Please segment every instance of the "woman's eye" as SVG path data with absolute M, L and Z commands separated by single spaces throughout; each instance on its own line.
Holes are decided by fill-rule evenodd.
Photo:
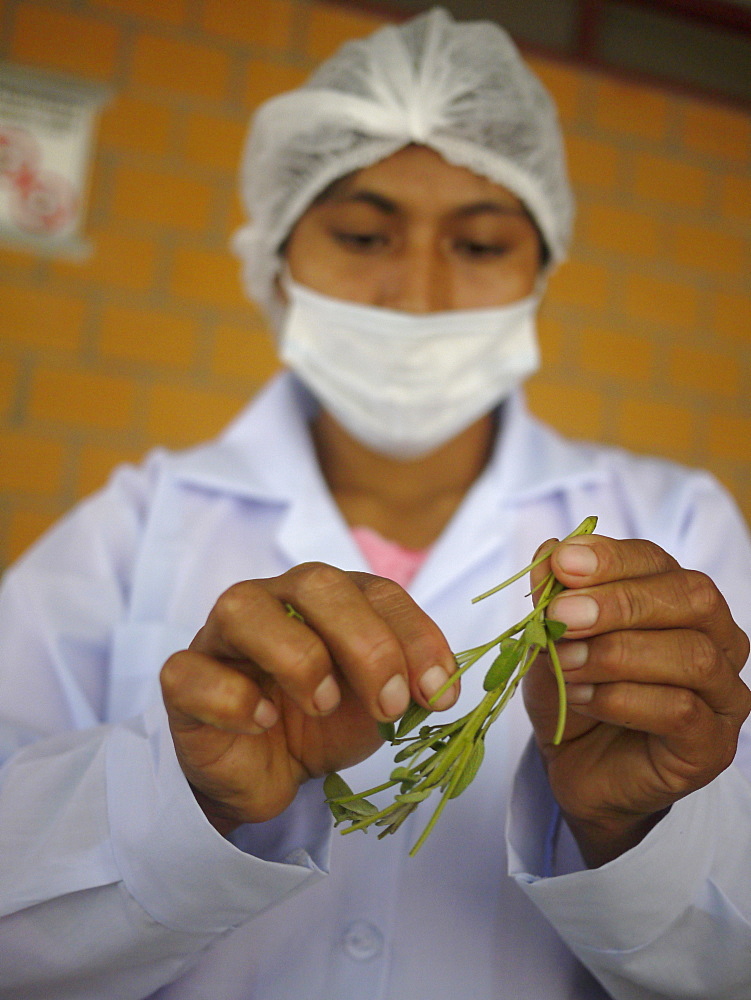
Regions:
M 467 240 L 457 240 L 454 247 L 462 254 L 471 258 L 479 259 L 486 258 L 495 258 L 500 257 L 507 253 L 509 248 L 507 244 Z
M 377 250 L 386 246 L 388 241 L 388 237 L 381 233 L 364 231 L 346 230 L 334 230 L 333 235 L 336 241 L 341 245 L 349 249 L 359 252 L 367 252 Z

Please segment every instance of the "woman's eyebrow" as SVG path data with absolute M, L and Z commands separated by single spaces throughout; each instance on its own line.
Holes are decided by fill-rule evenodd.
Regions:
M 507 205 L 503 203 L 495 201 L 481 201 L 463 206 L 458 209 L 456 214 L 463 217 L 469 217 L 487 213 L 501 215 L 526 215 L 528 214 L 522 205 Z
M 321 200 L 336 202 L 340 204 L 353 203 L 368 204 L 387 215 L 395 215 L 400 211 L 398 203 L 378 192 L 370 189 L 355 189 L 349 190 L 330 190 L 327 197 Z M 454 213 L 460 217 L 472 217 L 483 214 L 493 214 L 501 216 L 510 215 L 527 215 L 523 206 L 505 204 L 495 200 L 482 200 L 457 207 Z
M 396 203 L 390 199 L 374 191 L 363 189 L 349 192 L 332 193 L 332 200 L 341 203 L 351 203 L 351 202 L 368 204 L 372 206 L 386 214 L 395 214 L 399 211 Z

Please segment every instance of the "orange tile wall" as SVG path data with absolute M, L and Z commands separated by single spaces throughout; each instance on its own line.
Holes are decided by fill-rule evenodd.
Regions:
M 100 117 L 86 229 L 94 250 L 86 261 L 49 260 L 0 246 L 0 563 L 7 563 L 76 500 L 100 485 L 116 462 L 138 459 L 154 443 L 182 447 L 217 432 L 277 365 L 259 315 L 243 296 L 228 237 L 241 219 L 234 174 L 249 113 L 262 99 L 297 83 L 344 39 L 367 33 L 381 22 L 351 6 L 295 0 L 0 0 L 0 55 L 9 61 L 59 71 L 110 86 L 114 96 Z M 546 367 L 529 385 L 532 408 L 567 433 L 600 440 L 710 468 L 733 490 L 746 514 L 751 516 L 751 120 L 748 112 L 536 57 L 531 62 L 558 100 L 580 209 L 572 258 L 552 279 L 540 326 Z

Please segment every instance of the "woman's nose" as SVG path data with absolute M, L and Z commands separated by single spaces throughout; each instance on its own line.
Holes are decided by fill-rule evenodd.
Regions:
M 378 304 L 384 307 L 417 314 L 441 311 L 452 308 L 451 299 L 451 283 L 447 263 L 438 248 L 430 247 L 406 248 L 391 261 L 383 277 Z

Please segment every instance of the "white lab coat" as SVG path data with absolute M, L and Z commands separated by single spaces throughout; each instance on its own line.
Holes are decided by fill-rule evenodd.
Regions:
M 181 454 L 155 453 L 142 469 L 121 469 L 102 492 L 72 512 L 7 575 L 0 601 L 0 744 L 8 761 L 0 777 L 0 997 L 15 1000 L 83 1000 L 154 997 L 164 1000 L 592 1000 L 608 995 L 621 1000 L 748 1000 L 751 996 L 751 757 L 747 733 L 735 765 L 706 788 L 680 801 L 636 849 L 598 870 L 585 871 L 550 797 L 520 697 L 514 699 L 489 735 L 487 758 L 474 785 L 448 808 L 416 859 L 406 857 L 430 810 L 429 802 L 391 838 L 332 832 L 319 781 L 309 782 L 284 816 L 223 839 L 205 822 L 176 763 L 158 687 L 158 672 L 166 656 L 189 643 L 221 591 L 238 580 L 276 575 L 302 560 L 323 560 L 347 569 L 368 569 L 320 476 L 306 429 L 306 398 L 290 375 L 276 379 L 218 441 Z M 508 402 L 496 452 L 409 588 L 458 651 L 490 638 L 528 609 L 524 584 L 473 606 L 469 601 L 525 564 L 543 537 L 564 535 L 586 515 L 598 514 L 600 532 L 618 537 L 647 537 L 717 581 L 741 626 L 750 629 L 751 545 L 735 505 L 709 476 L 621 452 L 565 442 L 530 418 L 519 399 Z M 346 775 L 355 789 L 378 783 L 390 771 L 393 751 L 386 747 Z M 458 711 L 478 701 L 484 668 L 466 677 Z

